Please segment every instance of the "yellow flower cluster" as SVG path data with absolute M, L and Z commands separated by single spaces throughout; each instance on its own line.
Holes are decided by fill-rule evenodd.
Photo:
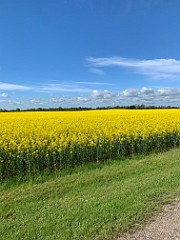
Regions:
M 66 165 L 70 166 L 79 161 L 81 163 L 87 159 L 94 161 L 95 158 L 111 157 L 110 151 L 114 151 L 118 154 L 125 152 L 128 145 L 132 141 L 140 144 L 151 136 L 157 136 L 153 143 L 159 138 L 167 145 L 179 141 L 180 127 L 180 109 L 172 109 L 170 110 L 107 110 L 85 111 L 63 112 L 34 112 L 0 113 L 0 165 L 3 165 L 7 172 L 11 168 L 21 169 L 21 171 L 32 171 L 32 169 L 50 168 L 62 167 Z M 10 176 L 13 170 L 9 171 Z M 148 144 L 153 141 L 149 140 Z M 1 172 L 6 171 L 1 169 Z

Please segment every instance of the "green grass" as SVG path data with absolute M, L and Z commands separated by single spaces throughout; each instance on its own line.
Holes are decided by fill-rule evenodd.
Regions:
M 120 234 L 143 224 L 158 211 L 161 209 L 162 205 L 180 196 L 180 149 L 174 149 L 167 152 L 158 154 L 153 154 L 143 157 L 122 160 L 108 161 L 104 165 L 90 164 L 83 167 L 78 167 L 71 171 L 69 170 L 60 174 L 56 173 L 50 176 L 38 176 L 31 180 L 19 182 L 14 179 L 6 180 L 0 185 L 0 240 L 30 240 L 34 239 L 43 240 L 57 240 L 106 239 L 113 240 Z

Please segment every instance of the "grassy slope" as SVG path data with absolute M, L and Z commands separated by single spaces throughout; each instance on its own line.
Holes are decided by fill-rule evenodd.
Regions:
M 37 178 L 33 181 L 29 181 L 19 184 L 5 182 L 1 185 L 0 208 L 0 239 L 15 240 L 30 240 L 35 239 L 52 240 L 61 239 L 59 240 L 102 239 L 113 239 L 119 233 L 129 230 L 133 227 L 144 223 L 155 211 L 160 209 L 163 203 L 175 196 L 180 196 L 180 149 L 174 149 L 168 152 L 156 155 L 155 154 L 138 159 L 133 159 L 122 161 L 110 161 L 104 165 L 98 167 L 93 165 L 83 168 L 79 168 L 72 174 L 65 174 L 60 177 L 56 175 L 46 178 Z

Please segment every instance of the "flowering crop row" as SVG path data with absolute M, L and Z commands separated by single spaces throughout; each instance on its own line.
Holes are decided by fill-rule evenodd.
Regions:
M 133 154 L 146 154 L 153 151 L 158 151 L 165 150 L 174 146 L 180 146 L 180 110 L 98 110 L 94 111 L 66 112 L 31 112 L 9 113 L 0 113 L 0 179 L 4 179 L 12 176 L 17 176 L 32 175 L 47 170 L 49 171 L 71 167 L 88 162 L 96 161 L 100 162 L 110 158 L 131 156 Z

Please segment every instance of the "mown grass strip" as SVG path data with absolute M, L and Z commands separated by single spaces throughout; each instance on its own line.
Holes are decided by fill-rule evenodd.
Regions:
M 55 174 L 50 177 L 38 177 L 33 180 L 18 184 L 12 181 L 5 181 L 1 183 L 0 212 L 0 239 L 8 240 L 21 239 L 28 240 L 35 239 L 56 240 L 105 239 L 115 239 L 119 234 L 147 221 L 156 211 L 160 210 L 162 205 L 176 196 L 180 196 L 180 149 L 173 149 L 171 151 L 159 154 L 154 154 L 146 157 L 122 160 L 110 161 L 102 165 L 91 164 L 87 166 L 75 169 L 74 173 L 61 175 Z

